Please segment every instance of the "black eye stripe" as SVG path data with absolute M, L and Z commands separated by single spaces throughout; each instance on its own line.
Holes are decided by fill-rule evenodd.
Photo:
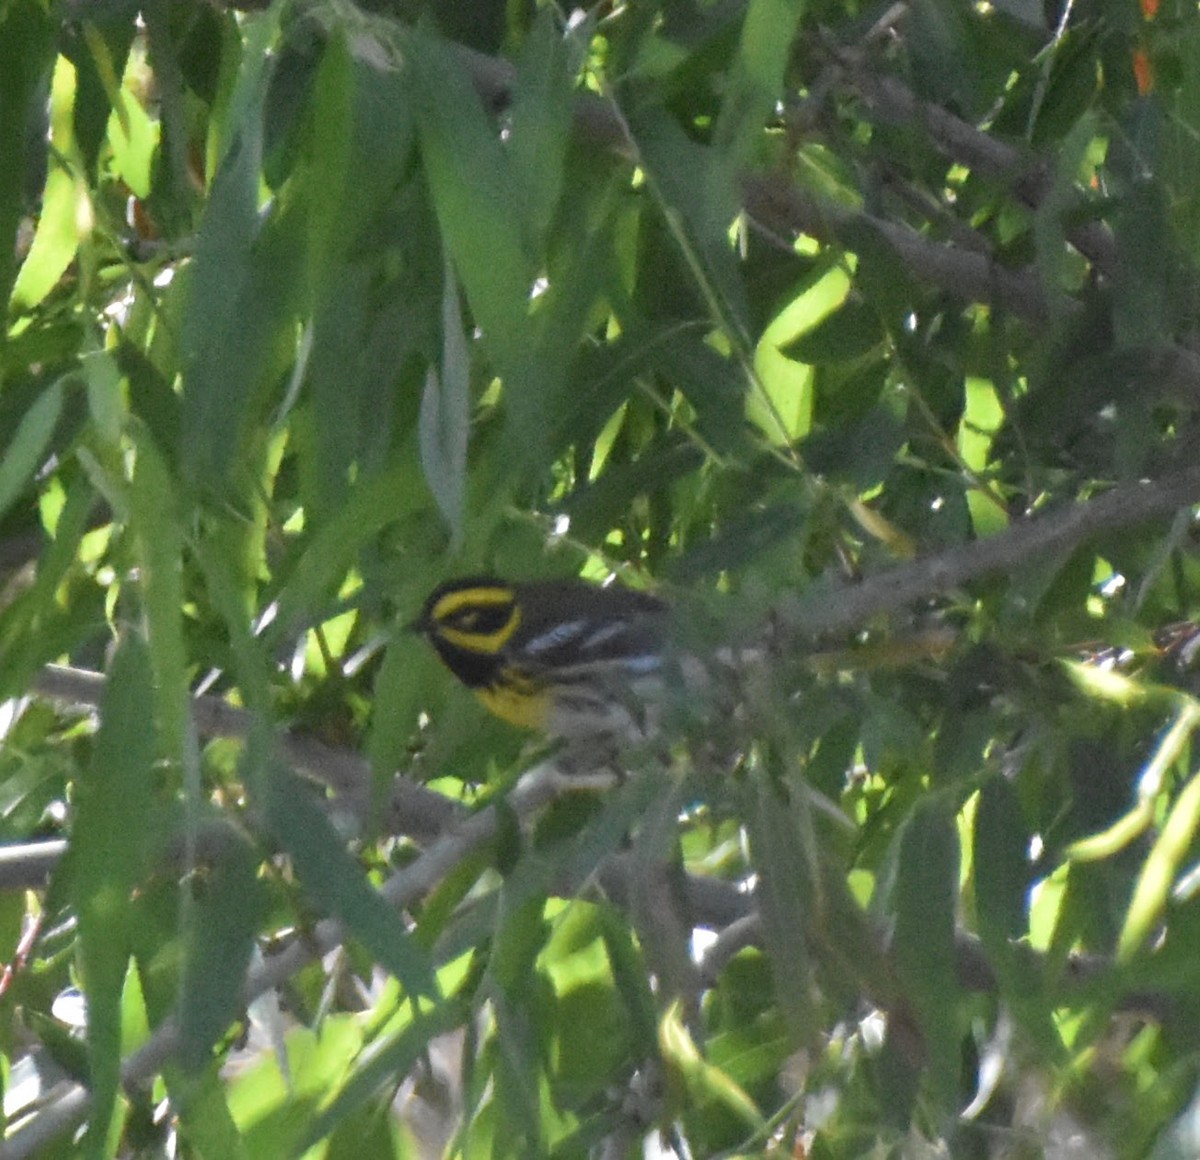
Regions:
M 451 614 L 444 620 L 448 627 L 465 632 L 488 635 L 501 631 L 507 624 L 511 615 L 511 608 L 505 605 L 466 607 Z

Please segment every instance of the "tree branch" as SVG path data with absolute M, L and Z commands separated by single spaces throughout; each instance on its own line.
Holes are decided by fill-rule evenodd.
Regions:
M 1200 502 L 1200 467 L 1190 467 L 1155 481 L 1126 484 L 1092 500 L 1070 503 L 1046 513 L 1013 523 L 1006 531 L 984 540 L 974 541 L 871 576 L 856 584 L 817 582 L 804 593 L 785 600 L 779 610 L 781 630 L 806 637 L 843 633 L 857 628 L 876 615 L 903 607 L 921 599 L 947 592 L 980 577 L 1014 569 L 1047 554 L 1067 554 L 1094 536 L 1171 514 L 1182 507 Z
M 61 839 L 46 839 L 0 845 L 0 891 L 19 889 L 38 889 L 45 886 L 47 878 L 66 850 L 67 842 Z
M 854 226 L 871 229 L 891 244 L 906 267 L 924 282 L 943 288 L 965 301 L 992 303 L 1030 321 L 1043 322 L 1051 305 L 1035 273 L 1015 271 L 998 265 L 979 252 L 966 252 L 927 240 L 908 228 L 827 202 L 816 200 L 785 179 L 745 173 L 741 181 L 742 201 L 751 218 L 771 233 L 804 233 L 825 241 L 835 237 L 850 249 L 854 247 L 841 237 Z M 574 108 L 577 129 L 591 142 L 631 161 L 637 158 L 637 142 L 630 139 L 619 111 L 609 100 L 590 92 L 578 95 Z M 460 46 L 458 53 L 482 98 L 490 107 L 501 107 L 509 102 L 516 74 L 510 64 Z M 1064 296 L 1053 304 L 1061 309 L 1078 309 L 1074 302 Z M 1012 166 L 1017 155 L 1013 151 L 1003 154 L 1005 163 Z M 991 160 L 1000 167 L 1000 154 L 994 153 Z
M 981 130 L 939 106 L 920 101 L 899 79 L 878 69 L 863 51 L 836 47 L 831 52 L 847 86 L 860 96 L 872 121 L 889 124 L 912 123 L 922 127 L 937 150 L 950 159 L 1010 188 L 1019 202 L 1034 211 L 1045 201 L 1053 186 L 1053 175 L 1045 159 L 1032 155 Z M 1103 274 L 1111 276 L 1117 265 L 1116 244 L 1109 230 L 1101 222 L 1088 222 L 1067 228 L 1066 239 Z
M 362 827 L 371 822 L 389 834 L 409 836 L 419 843 L 433 840 L 465 812 L 457 803 L 406 778 L 396 777 L 379 816 L 372 814 L 372 773 L 369 763 L 356 751 L 334 747 L 302 734 L 280 733 L 277 739 L 280 754 L 293 768 L 330 788 Z M 50 665 L 43 669 L 34 682 L 34 691 L 45 697 L 92 709 L 100 707 L 105 683 L 104 674 L 66 666 Z M 192 713 L 198 735 L 207 738 L 219 737 L 243 740 L 249 736 L 254 716 L 214 695 L 192 697 Z
M 783 177 L 746 172 L 741 177 L 741 199 L 751 219 L 771 236 L 804 233 L 825 242 L 834 238 L 852 250 L 852 229 L 869 229 L 888 242 L 913 276 L 966 302 L 985 303 L 1004 308 L 1025 321 L 1042 325 L 1052 310 L 1073 313 L 1080 309 L 1078 301 L 1064 294 L 1049 294 L 1035 269 L 1014 270 L 996 263 L 986 253 L 931 241 L 905 226 L 811 196 Z M 927 131 L 935 148 L 950 158 L 1010 187 L 1019 203 L 1037 210 L 1052 190 L 1053 178 L 1046 161 L 998 139 L 937 106 L 920 102 L 900 81 L 872 67 L 860 51 L 835 48 L 832 65 L 859 94 L 876 120 L 915 121 Z M 605 97 L 586 91 L 577 95 L 573 111 L 577 130 L 590 144 L 634 162 L 639 154 L 618 109 Z M 508 63 L 459 45 L 458 54 L 484 102 L 496 109 L 511 101 L 516 70 Z M 1065 238 L 1103 274 L 1111 274 L 1117 259 L 1114 238 L 1102 222 L 1087 222 L 1065 228 Z M 1161 351 L 1168 394 L 1175 389 L 1194 402 L 1200 394 L 1200 354 L 1173 343 Z
M 940 288 L 967 302 L 989 303 L 1027 321 L 1042 322 L 1053 314 L 1072 313 L 1081 309 L 1074 300 L 1064 295 L 1048 296 L 1035 273 L 1007 268 L 991 259 L 987 254 L 929 241 L 906 226 L 812 197 L 787 180 L 777 177 L 745 175 L 741 184 L 743 199 L 748 214 L 772 232 L 788 235 L 806 234 L 824 242 L 835 241 L 853 251 L 860 243 L 865 230 L 887 242 L 908 271 L 925 283 Z
M 1200 502 L 1200 467 L 1190 467 L 1155 481 L 1126 484 L 1092 500 L 1076 502 L 1011 525 L 1005 532 L 878 573 L 854 584 L 819 581 L 804 592 L 785 599 L 778 609 L 778 629 L 791 636 L 809 638 L 853 632 L 873 617 L 952 590 L 972 580 L 1002 571 L 1011 571 L 1046 553 L 1067 554 L 1095 535 L 1170 514 L 1184 506 Z M 286 734 L 279 740 L 285 756 L 300 770 L 335 789 L 353 806 L 360 821 L 369 817 L 370 765 L 353 751 L 337 749 L 309 738 Z M 409 836 L 422 843 L 435 840 L 463 818 L 458 804 L 405 778 L 396 777 L 381 826 L 384 832 Z M 63 666 L 47 666 L 34 684 L 42 695 L 93 708 L 100 706 L 104 675 Z M 212 696 L 199 696 L 192 701 L 197 730 L 202 736 L 247 737 L 251 715 Z M 14 848 L 7 858 L 22 885 L 40 882 L 61 853 L 62 844 L 55 841 Z M 4 877 L 5 855 L 0 854 L 0 889 L 9 884 Z

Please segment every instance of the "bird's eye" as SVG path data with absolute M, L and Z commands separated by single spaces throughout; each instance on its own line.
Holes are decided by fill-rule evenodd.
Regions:
M 508 606 L 464 608 L 454 614 L 449 623 L 455 630 L 482 635 L 487 635 L 501 631 L 508 622 L 511 612 Z

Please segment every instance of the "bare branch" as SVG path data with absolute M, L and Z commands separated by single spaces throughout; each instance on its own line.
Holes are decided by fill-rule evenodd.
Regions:
M 1092 500 L 1076 502 L 1012 524 L 1006 531 L 988 539 L 972 542 L 871 576 L 857 584 L 818 583 L 803 594 L 786 601 L 779 611 L 782 630 L 806 636 L 852 631 L 876 615 L 901 608 L 923 598 L 948 592 L 979 577 L 1018 568 L 1045 554 L 1066 554 L 1096 535 L 1171 514 L 1182 507 L 1200 502 L 1200 468 L 1192 467 L 1154 481 L 1126 484 Z
M 1034 273 L 1013 270 L 996 263 L 985 254 L 929 241 L 907 227 L 858 211 L 815 199 L 786 180 L 774 177 L 748 175 L 743 178 L 742 191 L 746 210 L 770 231 L 792 236 L 803 233 L 826 242 L 834 240 L 854 250 L 856 234 L 868 230 L 889 244 L 908 271 L 928 284 L 942 288 L 964 301 L 992 304 L 1026 320 L 1040 322 L 1055 313 L 1074 313 L 1079 305 L 1063 294 L 1050 298 Z
M 916 123 L 927 133 L 934 146 L 948 158 L 1012 189 L 1018 201 L 1032 210 L 1041 205 L 1051 190 L 1053 175 L 1045 160 L 983 131 L 937 105 L 921 102 L 899 79 L 876 68 L 863 52 L 836 48 L 833 55 L 843 71 L 843 80 L 860 96 L 870 117 L 878 123 Z M 1089 222 L 1067 228 L 1066 237 L 1100 272 L 1111 276 L 1116 266 L 1116 247 L 1112 235 L 1101 222 Z
M 43 887 L 51 871 L 65 852 L 67 844 L 63 839 L 48 839 L 44 840 L 0 845 L 0 891 L 19 889 L 37 889 Z
M 281 756 L 298 771 L 329 787 L 362 826 L 372 821 L 384 832 L 408 836 L 419 842 L 432 840 L 462 815 L 462 809 L 455 802 L 404 777 L 395 778 L 380 817 L 372 816 L 372 772 L 368 761 L 352 750 L 334 747 L 302 734 L 280 733 L 277 739 Z M 104 674 L 66 666 L 51 665 L 43 669 L 34 683 L 34 690 L 42 696 L 93 709 L 100 707 L 105 680 Z M 254 715 L 210 694 L 192 698 L 192 711 L 197 732 L 203 737 L 218 737 L 244 740 L 250 735 Z

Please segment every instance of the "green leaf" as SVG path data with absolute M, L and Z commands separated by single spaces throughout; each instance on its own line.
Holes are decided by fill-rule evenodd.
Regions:
M 558 206 L 572 121 L 572 79 L 570 75 L 569 40 L 560 33 L 558 16 L 550 7 L 540 10 L 527 36 L 520 55 L 510 119 L 508 146 L 514 180 L 522 191 L 521 204 L 525 233 L 531 253 L 541 253 Z
M 496 931 L 489 963 L 489 975 L 504 992 L 515 999 L 531 984 L 534 962 L 546 941 L 548 929 L 544 916 L 546 898 L 519 888 L 515 900 L 510 900 L 506 891 L 502 890 L 496 920 Z
M 398 519 L 421 509 L 427 502 L 421 483 L 415 454 L 410 449 L 408 454 L 399 454 L 387 468 L 359 485 L 335 515 L 312 535 L 286 579 L 278 595 L 278 616 L 268 635 L 268 639 L 285 638 L 309 622 L 316 612 L 325 609 L 364 546 L 378 535 L 380 530 Z
M 419 712 L 430 705 L 430 687 L 439 677 L 439 663 L 432 651 L 413 635 L 404 633 L 389 642 L 373 686 L 375 704 L 388 705 L 387 713 L 374 713 L 366 744 L 366 751 L 373 769 L 390 783 L 392 771 L 401 767 L 417 729 Z
M 458 304 L 458 289 L 452 271 L 448 266 L 443 287 L 443 343 L 440 374 L 431 367 L 427 373 L 420 411 L 419 434 L 422 467 L 433 495 L 451 533 L 451 552 L 460 549 L 464 532 L 467 448 L 469 429 L 469 361 Z
M 413 1146 L 413 1135 L 395 1114 L 390 1092 L 385 1091 L 380 1097 L 342 1119 L 333 1129 L 324 1155 L 326 1160 L 387 1160 L 408 1155 Z
M 543 1155 L 545 1151 L 545 1129 L 550 1124 L 543 1124 L 541 1090 L 545 1081 L 538 1032 L 553 1002 L 553 993 L 541 975 L 534 975 L 518 1000 L 499 993 L 492 1000 L 495 1022 L 495 1049 L 491 1078 L 495 1086 L 497 1110 L 500 1117 L 498 1132 L 510 1154 L 529 1156 Z
M 816 869 L 818 857 L 811 817 L 804 805 L 787 801 L 782 788 L 774 783 L 762 769 L 757 771 L 754 779 L 747 823 L 754 861 L 761 878 L 757 895 L 763 922 L 764 941 L 768 951 L 778 1000 L 794 1042 L 804 1044 L 811 1041 L 817 1029 L 813 970 L 807 931 L 821 922 L 821 890 Z
M 980 933 L 986 946 L 998 947 L 1027 934 L 1026 900 L 1030 883 L 1028 854 L 1029 836 L 1018 798 L 1009 780 L 1001 776 L 993 776 L 983 783 L 976 806 L 973 856 L 975 901 Z
M 152 169 L 160 141 L 160 126 L 125 88 L 118 93 L 119 109 L 113 129 L 108 138 L 113 150 L 113 169 L 139 198 L 148 198 L 152 190 Z
M 703 452 L 691 442 L 673 440 L 663 446 L 651 447 L 636 460 L 630 463 L 609 466 L 595 479 L 575 489 L 561 504 L 562 511 L 570 517 L 573 534 L 585 542 L 597 541 L 628 510 L 635 499 L 689 476 L 706 461 Z
M 191 877 L 191 905 L 184 910 L 185 927 L 179 1009 L 180 1059 L 184 1068 L 197 1073 L 209 1063 L 212 1047 L 244 1009 L 243 986 L 265 906 L 264 890 L 257 877 L 258 857 L 240 837 L 231 834 L 211 866 L 201 868 Z
M 303 335 L 291 386 L 304 417 L 294 426 L 307 524 L 317 527 L 341 508 L 356 481 L 381 468 L 397 439 L 415 419 L 419 392 L 415 389 L 436 344 L 443 261 L 437 247 L 426 244 L 437 231 L 421 182 L 412 174 L 415 139 L 406 77 L 381 31 L 337 29 L 324 49 L 305 121 L 307 150 L 289 184 L 306 210 L 305 220 L 294 223 L 306 268 L 311 325 Z
M 696 411 L 695 427 L 706 444 L 718 452 L 731 453 L 743 450 L 746 443 L 743 418 L 747 394 L 747 380 L 743 371 L 734 360 L 724 357 L 712 348 L 699 330 L 693 328 L 683 332 L 672 326 L 657 334 L 636 336 L 647 343 L 647 364 L 684 394 Z
M 35 472 L 42 466 L 61 414 L 64 398 L 64 380 L 60 379 L 43 392 L 23 415 L 15 433 L 0 457 L 0 520 L 17 500 Z
M 121 1056 L 121 996 L 130 954 L 130 898 L 160 841 L 154 820 L 156 736 L 145 710 L 153 697 L 153 680 L 148 651 L 135 632 L 124 635 L 108 671 L 94 754 L 86 775 L 78 784 L 69 860 L 72 893 L 79 918 L 81 971 L 88 1003 L 88 1054 L 92 1083 L 92 1106 L 83 1154 L 101 1156 L 118 1093 Z
M 259 200 L 262 160 L 261 105 L 265 95 L 275 17 L 266 12 L 253 17 L 230 113 L 230 138 L 214 180 L 187 276 L 187 307 L 180 336 L 183 377 L 181 425 L 184 474 L 191 484 L 207 491 L 224 491 L 231 471 L 244 469 L 239 459 L 262 420 L 261 410 L 266 392 L 290 355 L 298 287 L 297 251 L 286 214 L 274 214 L 261 221 Z
M 747 6 L 736 57 L 730 70 L 727 87 L 713 135 L 715 148 L 725 154 L 736 169 L 746 163 L 761 135 L 761 131 L 784 92 L 785 71 L 790 57 L 793 39 L 806 6 L 803 0 L 752 0 Z
M 320 1033 L 304 1027 L 295 1028 L 287 1039 L 288 1076 L 283 1075 L 275 1057 L 267 1055 L 229 1081 L 228 1105 L 236 1125 L 243 1135 L 245 1151 L 251 1158 L 300 1156 L 299 1142 L 305 1138 L 330 1092 L 339 1089 L 362 1047 L 363 1033 L 355 1018 L 337 1014 L 322 1021 Z
M 275 763 L 268 769 L 266 811 L 270 830 L 295 861 L 298 877 L 310 895 L 323 910 L 341 919 L 351 935 L 361 941 L 385 969 L 395 974 L 411 996 L 438 996 L 438 986 L 432 964 L 425 953 L 405 930 L 400 917 L 368 883 L 361 868 L 346 852 L 343 842 L 311 795 L 288 769 Z
M 317 302 L 329 292 L 324 282 L 344 261 L 363 262 L 363 238 L 379 230 L 393 209 L 396 190 L 411 165 L 415 141 L 404 73 L 386 37 L 364 29 L 335 28 L 324 46 L 312 93 L 308 127 L 310 149 L 299 176 L 309 207 L 309 276 L 311 297 Z
M 954 937 L 959 863 L 959 850 L 953 814 L 941 798 L 925 797 L 906 819 L 899 838 L 897 876 L 891 896 L 895 919 L 893 949 L 897 970 L 906 995 L 911 1002 L 922 1032 L 933 1092 L 940 1106 L 948 1110 L 957 1107 L 958 1095 L 960 1025 Z
M 156 449 L 147 438 L 139 444 L 130 497 L 132 520 L 137 530 L 142 584 L 151 659 L 155 675 L 156 703 L 166 751 L 186 773 L 199 773 L 186 767 L 193 762 L 188 746 L 193 742 L 188 684 L 188 659 L 181 618 L 185 601 L 182 577 L 182 552 L 176 490 Z M 192 796 L 199 793 L 199 785 L 187 785 Z
M 1142 866 L 1121 932 L 1117 948 L 1118 961 L 1128 961 L 1145 945 L 1160 920 L 1174 883 L 1182 871 L 1184 862 L 1193 848 L 1196 835 L 1200 830 L 1200 774 L 1195 774 L 1187 781 L 1170 810 Z
M 414 33 L 409 44 L 409 60 L 421 152 L 433 204 L 454 269 L 465 290 L 475 324 L 482 329 L 484 343 L 504 381 L 521 430 L 534 431 L 530 408 L 538 408 L 540 394 L 533 392 L 533 344 L 530 340 L 529 299 L 533 289 L 535 266 L 524 250 L 518 189 L 509 161 L 457 59 L 437 39 Z
M 333 1131 L 390 1085 L 394 1085 L 397 1077 L 409 1074 L 417 1062 L 425 1057 L 431 1040 L 452 1031 L 470 1017 L 469 1006 L 459 1000 L 446 1000 L 429 1012 L 418 1016 L 398 1033 L 376 1040 L 364 1049 L 354 1071 L 335 1096 L 312 1123 L 298 1151 L 307 1150 Z
M 4 659 L 0 679 L 5 689 L 16 695 L 39 668 L 77 645 L 80 640 L 94 635 L 97 623 L 102 622 L 103 609 L 75 587 L 67 607 L 62 602 L 64 583 L 77 567 L 77 558 L 97 497 L 88 479 L 80 473 L 71 481 L 50 544 L 44 547 L 33 584 L 0 613 L 0 654 Z
M 628 110 L 628 123 L 638 150 L 639 160 L 656 199 L 680 269 L 686 272 L 686 286 L 703 304 L 705 324 L 719 328 L 740 358 L 750 354 L 749 307 L 729 233 L 739 208 L 732 160 L 692 142 L 666 110 L 646 103 Z M 659 307 L 648 312 L 677 317 L 682 299 L 675 284 L 647 277 L 643 290 Z
M 50 97 L 51 139 L 54 149 L 41 201 L 41 212 L 32 244 L 13 285 L 12 304 L 16 309 L 31 310 L 48 296 L 73 260 L 80 244 L 89 231 L 92 212 L 87 189 L 74 171 L 72 163 L 76 157 L 72 117 L 75 98 L 75 70 L 65 58 L 60 57 L 55 68 Z
M 802 444 L 805 459 L 812 469 L 837 480 L 846 480 L 860 494 L 878 485 L 890 472 L 906 440 L 906 429 L 889 407 L 877 405 L 870 408 L 860 420 L 810 435 Z
M 8 303 L 16 261 L 15 248 L 12 244 L 24 207 L 25 185 L 28 179 L 28 149 L 30 116 L 41 99 L 38 92 L 41 80 L 53 61 L 55 28 L 46 8 L 35 0 L 12 0 L 0 10 L 0 237 L 7 240 L 0 248 L 0 303 Z
M 1165 193 L 1155 182 L 1139 181 L 1127 192 L 1117 223 L 1122 255 L 1114 288 L 1114 326 L 1116 343 L 1129 348 L 1146 347 L 1161 338 L 1173 315 L 1171 265 L 1174 259 Z
M 199 1077 L 181 1078 L 174 1069 L 168 1070 L 167 1079 L 173 1107 L 178 1115 L 180 1136 L 201 1155 L 217 1155 L 233 1160 L 247 1160 L 247 1152 L 228 1105 L 227 1092 L 220 1069 L 214 1060 Z
M 876 348 L 885 336 L 876 311 L 867 303 L 856 298 L 847 298 L 842 305 L 817 322 L 815 326 L 780 346 L 780 351 L 789 358 L 805 363 L 820 364 L 854 361 Z
M 350 182 L 362 175 L 352 161 L 355 138 L 355 70 L 344 30 L 335 30 L 324 47 L 312 92 L 311 127 L 311 159 L 307 169 L 305 186 L 309 201 L 308 239 L 310 292 L 314 299 L 319 298 L 322 286 L 349 241 L 356 238 L 358 222 L 344 217 L 348 206 L 355 215 L 363 214 L 362 201 L 349 195 Z
M 951 0 L 917 0 L 912 9 L 912 25 L 908 44 L 913 57 L 911 68 L 919 92 L 974 112 L 978 109 L 981 87 L 981 70 L 974 67 L 977 48 L 970 25 L 970 14 Z
M 855 272 L 855 287 L 865 298 L 866 304 L 890 331 L 902 333 L 907 320 L 911 316 L 914 303 L 920 299 L 920 290 L 888 236 L 873 221 L 856 218 L 838 229 L 838 240 L 858 256 Z
M 668 1009 L 660 1023 L 659 1039 L 664 1065 L 682 1081 L 690 1099 L 701 1106 L 715 1105 L 739 1119 L 746 1130 L 757 1133 L 763 1129 L 762 1116 L 754 1102 L 727 1073 L 702 1057 L 680 1016 L 679 1004 L 675 1003 Z

